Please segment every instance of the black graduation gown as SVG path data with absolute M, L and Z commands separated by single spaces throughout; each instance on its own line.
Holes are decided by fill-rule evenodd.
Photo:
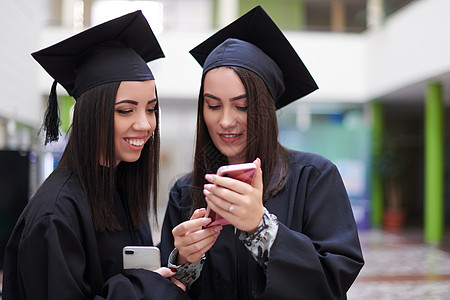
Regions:
M 190 299 L 185 293 L 167 279 L 154 272 L 141 269 L 123 270 L 122 263 L 122 248 L 127 245 L 152 245 L 151 231 L 147 221 L 138 231 L 133 228 L 126 204 L 121 199 L 117 190 L 114 200 L 114 213 L 123 229 L 115 232 L 97 232 L 94 228 L 89 203 L 75 175 L 66 168 L 59 168 L 54 171 L 38 190 L 21 215 L 6 247 L 4 269 L 3 300 L 40 299 L 78 299 Z
M 357 231 L 348 196 L 336 166 L 326 159 L 316 154 L 289 151 L 289 177 L 285 188 L 275 196 L 268 199 L 265 206 L 271 214 L 275 214 L 280 222 L 278 232 L 270 253 L 266 274 L 238 238 L 239 232 L 229 225 L 224 227 L 214 245 L 206 254 L 207 258 L 200 277 L 193 285 L 189 292 L 193 299 L 308 299 L 346 299 L 346 293 L 364 264 Z M 163 264 L 167 262 L 168 255 L 173 248 L 172 228 L 190 217 L 190 209 L 189 186 L 192 182 L 189 174 L 176 182 L 170 193 L 170 197 L 162 229 L 161 246 Z

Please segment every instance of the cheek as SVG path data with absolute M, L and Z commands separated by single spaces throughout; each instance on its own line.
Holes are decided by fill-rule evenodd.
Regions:
M 114 134 L 116 138 L 120 135 L 121 130 L 121 126 L 120 122 L 116 119 L 114 123 Z
M 210 128 L 212 124 L 212 119 L 211 121 L 212 117 L 211 114 L 206 107 L 204 107 L 203 112 L 203 118 L 206 126 L 209 131 L 210 129 Z
M 115 117 L 114 123 L 114 127 L 115 133 L 116 136 L 122 134 L 120 133 L 126 130 L 126 128 L 130 125 L 127 123 L 130 123 L 126 119 L 118 117 Z
M 204 121 L 207 129 L 210 134 L 211 134 L 212 130 L 213 132 L 215 127 L 218 123 L 218 121 L 214 119 L 212 115 L 210 114 L 206 114 L 208 115 L 204 115 Z
M 149 118 L 149 123 L 151 127 L 151 130 L 152 132 L 155 131 L 157 124 L 157 120 L 155 115 L 151 116 Z
M 241 118 L 241 122 L 244 127 L 247 128 L 247 113 L 245 113 Z

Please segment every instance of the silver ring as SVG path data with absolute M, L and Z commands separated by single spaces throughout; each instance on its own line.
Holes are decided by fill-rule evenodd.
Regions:
M 229 212 L 231 213 L 233 211 L 234 207 L 234 206 L 235 205 L 231 204 L 228 209 Z

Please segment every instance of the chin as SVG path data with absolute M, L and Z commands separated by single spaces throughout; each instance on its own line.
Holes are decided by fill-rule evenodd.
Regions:
M 223 155 L 225 155 L 227 157 L 228 161 L 244 161 L 245 159 L 245 155 L 237 155 L 236 152 L 232 151 L 221 151 Z
M 121 161 L 130 163 L 137 162 L 135 161 L 139 160 L 140 156 L 127 156 L 129 157 L 125 157 L 121 159 Z

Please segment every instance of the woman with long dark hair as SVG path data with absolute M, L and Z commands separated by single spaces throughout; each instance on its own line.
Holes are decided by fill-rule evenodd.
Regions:
M 364 263 L 360 247 L 357 230 L 347 193 L 336 166 L 328 160 L 315 154 L 290 150 L 279 144 L 276 110 L 314 91 L 317 87 L 312 77 L 288 41 L 262 8 L 258 6 L 193 49 L 191 53 L 204 69 L 199 97 L 195 157 L 193 171 L 177 181 L 171 191 L 162 232 L 162 261 L 181 270 L 190 270 L 189 276 L 175 275 L 179 280 L 187 285 L 189 294 L 195 299 L 343 299 Z M 250 184 L 228 177 L 216 175 L 218 168 L 224 164 L 255 163 L 256 173 Z M 207 226 L 212 219 L 205 216 L 207 207 L 227 220 L 231 225 Z
M 57 140 L 59 136 L 59 125 L 56 83 L 60 83 L 76 101 L 68 142 L 58 166 L 40 187 L 20 216 L 6 248 L 3 289 L 3 300 L 34 299 L 187 299 L 183 285 L 171 277 L 176 272 L 164 267 L 153 271 L 142 268 L 124 269 L 122 252 L 125 246 L 153 246 L 148 217 L 152 203 L 156 211 L 158 167 L 159 159 L 159 126 L 158 103 L 154 77 L 146 63 L 164 55 L 147 21 L 139 10 L 87 30 L 32 55 L 54 79 L 44 123 L 45 143 Z

